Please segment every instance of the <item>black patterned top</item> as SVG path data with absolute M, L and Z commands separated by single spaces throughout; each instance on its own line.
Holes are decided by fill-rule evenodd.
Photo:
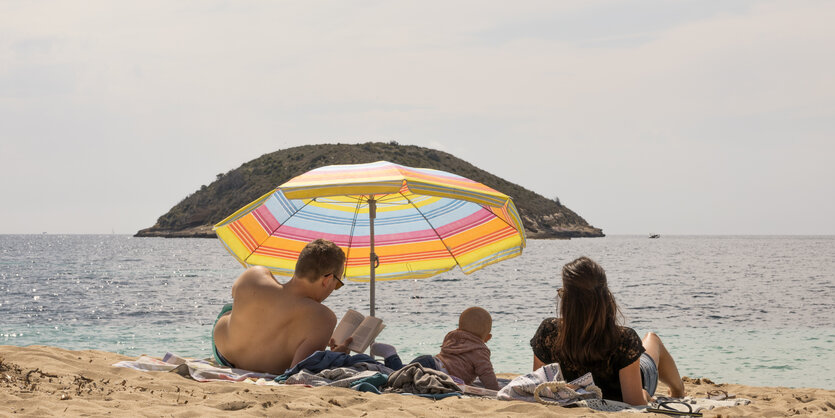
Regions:
M 546 364 L 559 363 L 564 378 L 568 381 L 578 378 L 587 372 L 591 372 L 595 383 L 603 392 L 604 399 L 622 401 L 622 395 L 619 377 L 619 371 L 637 360 L 645 350 L 639 337 L 633 329 L 626 327 L 619 327 L 620 335 L 620 342 L 605 362 L 585 365 L 575 364 L 562 359 L 559 352 L 554 349 L 556 339 L 559 334 L 561 323 L 558 318 L 546 318 L 541 324 L 530 342 L 531 346 L 536 357 Z

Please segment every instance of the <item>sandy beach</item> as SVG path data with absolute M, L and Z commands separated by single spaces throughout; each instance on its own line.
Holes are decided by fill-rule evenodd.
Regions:
M 220 415 L 287 416 L 346 416 L 369 417 L 410 416 L 602 416 L 635 416 L 627 413 L 602 413 L 583 408 L 564 408 L 515 401 L 511 402 L 479 398 L 456 398 L 434 401 L 416 397 L 393 394 L 378 395 L 340 388 L 285 386 L 278 387 L 224 382 L 200 383 L 173 373 L 139 371 L 111 366 L 116 362 L 135 358 L 102 351 L 74 351 L 48 346 L 0 346 L 0 416 L 165 416 L 184 417 Z M 714 383 L 705 378 L 697 379 L 687 378 L 686 385 L 688 394 L 702 398 L 708 390 L 721 389 L 753 402 L 749 405 L 710 410 L 704 416 L 830 416 L 835 413 L 835 391 L 811 388 L 759 387 Z M 663 386 L 658 393 L 665 393 Z

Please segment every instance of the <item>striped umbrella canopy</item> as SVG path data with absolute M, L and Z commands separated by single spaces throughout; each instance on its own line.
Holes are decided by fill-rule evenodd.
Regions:
M 308 242 L 320 238 L 332 241 L 343 249 L 346 255 L 345 279 L 371 283 L 370 315 L 374 315 L 374 281 L 430 277 L 458 266 L 467 274 L 491 264 L 519 255 L 525 246 L 525 233 L 517 210 L 510 197 L 475 181 L 443 171 L 408 167 L 384 161 L 366 164 L 325 166 L 307 172 L 288 181 L 215 225 L 214 230 L 227 248 L 244 266 L 265 266 L 278 275 L 292 276 L 299 253 Z

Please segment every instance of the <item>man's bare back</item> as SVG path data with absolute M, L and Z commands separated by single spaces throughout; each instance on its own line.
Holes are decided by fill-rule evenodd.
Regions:
M 338 271 L 321 271 L 317 278 L 293 276 L 286 284 L 281 285 L 265 267 L 250 267 L 235 282 L 232 288 L 233 306 L 231 313 L 220 317 L 213 330 L 214 341 L 219 354 L 234 367 L 254 371 L 281 374 L 286 370 L 316 351 L 325 349 L 336 324 L 336 316 L 331 310 L 321 303 L 337 286 L 341 285 L 342 265 L 335 267 Z

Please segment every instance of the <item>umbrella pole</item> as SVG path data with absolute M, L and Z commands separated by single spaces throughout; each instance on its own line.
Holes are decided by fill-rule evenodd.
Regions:
M 377 257 L 374 251 L 374 220 L 376 217 L 376 202 L 372 196 L 368 201 L 369 205 L 370 236 L 370 316 L 375 316 L 375 273 Z

